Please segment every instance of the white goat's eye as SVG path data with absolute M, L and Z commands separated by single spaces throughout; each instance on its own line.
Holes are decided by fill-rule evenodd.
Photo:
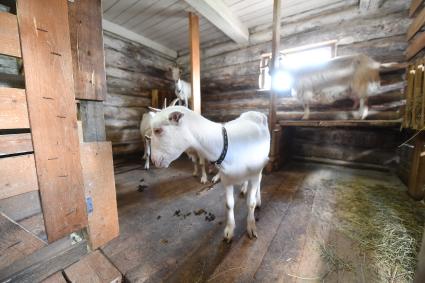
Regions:
M 156 135 L 160 135 L 163 131 L 163 129 L 161 128 L 155 128 L 154 131 L 155 136 Z

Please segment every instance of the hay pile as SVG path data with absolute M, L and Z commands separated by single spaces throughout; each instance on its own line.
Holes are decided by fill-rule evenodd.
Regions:
M 368 255 L 370 267 L 376 273 L 378 282 L 412 282 L 416 266 L 416 260 L 423 234 L 425 217 L 425 207 L 423 203 L 412 201 L 400 187 L 379 185 L 374 182 L 367 182 L 363 179 L 359 181 L 337 181 L 322 180 L 325 186 L 335 197 L 337 221 L 336 225 L 338 230 L 359 244 L 360 248 Z

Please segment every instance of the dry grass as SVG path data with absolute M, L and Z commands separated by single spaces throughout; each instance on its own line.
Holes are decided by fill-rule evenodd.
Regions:
M 360 248 L 368 255 L 371 269 L 376 273 L 378 281 L 385 282 L 412 282 L 416 265 L 416 259 L 423 233 L 425 217 L 425 207 L 422 203 L 412 201 L 401 188 L 378 185 L 374 182 L 355 181 L 321 180 L 325 183 L 324 187 L 329 189 L 335 197 L 337 222 L 335 227 L 341 232 L 359 244 Z M 325 259 L 338 267 L 344 264 L 338 261 L 332 263 L 336 259 L 330 254 L 325 251 Z

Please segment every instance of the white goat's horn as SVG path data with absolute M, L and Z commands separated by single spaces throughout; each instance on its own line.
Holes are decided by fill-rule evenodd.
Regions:
M 164 101 L 162 109 L 165 109 L 167 106 L 167 98 L 164 98 Z
M 175 98 L 170 104 L 169 106 L 175 106 L 176 104 L 179 100 L 179 98 Z
M 154 108 L 150 106 L 148 106 L 148 109 L 153 112 L 159 112 L 162 110 L 160 109 Z

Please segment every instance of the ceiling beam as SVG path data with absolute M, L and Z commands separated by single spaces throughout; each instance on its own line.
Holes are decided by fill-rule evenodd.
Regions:
M 104 30 L 130 40 L 141 44 L 152 49 L 169 56 L 173 58 L 177 58 L 177 52 L 163 45 L 143 36 L 125 28 L 121 26 L 104 19 L 102 21 L 103 28 Z
M 249 32 L 247 27 L 234 15 L 226 4 L 221 0 L 185 0 L 194 10 L 208 20 L 208 21 L 219 29 L 235 42 L 239 44 L 244 44 L 248 43 L 249 37 Z

